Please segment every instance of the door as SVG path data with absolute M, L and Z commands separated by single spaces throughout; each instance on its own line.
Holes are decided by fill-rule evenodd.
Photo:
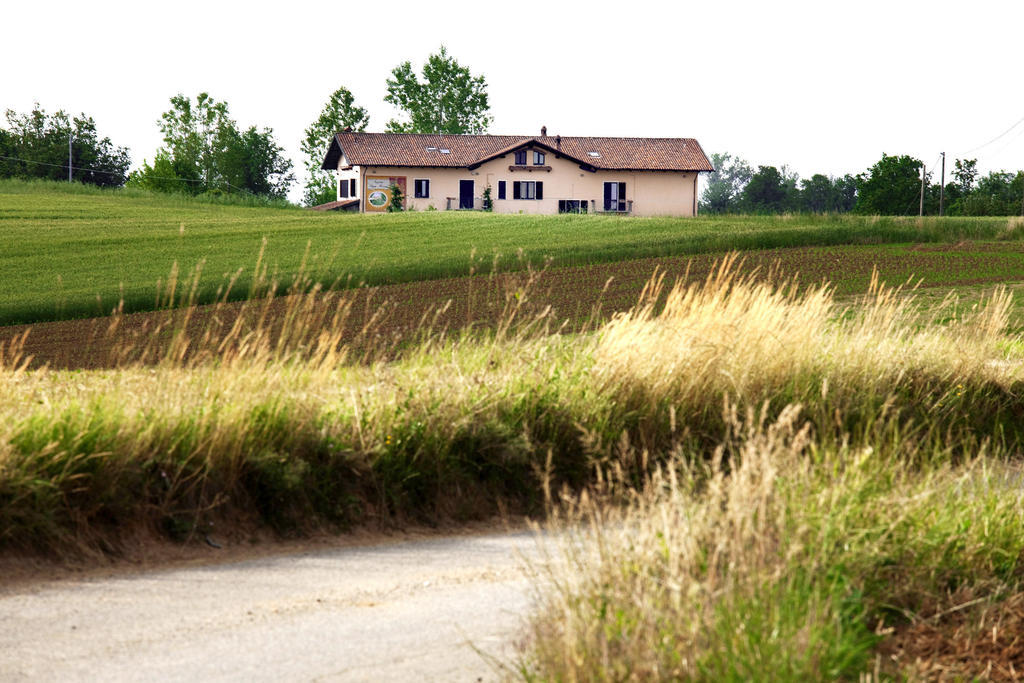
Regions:
M 473 209 L 474 201 L 474 180 L 460 180 L 459 209 Z
M 611 211 L 626 211 L 626 195 L 624 182 L 604 182 L 604 209 L 606 212 Z

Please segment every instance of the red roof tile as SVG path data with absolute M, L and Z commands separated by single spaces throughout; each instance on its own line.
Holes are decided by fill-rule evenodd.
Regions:
M 458 168 L 467 167 L 510 152 L 518 147 L 536 143 L 581 163 L 603 170 L 647 170 L 710 171 L 714 169 L 697 141 L 691 138 L 628 138 L 600 137 L 400 134 L 343 132 L 336 135 L 323 164 L 323 169 L 334 170 L 343 150 L 349 164 L 367 166 L 401 166 Z

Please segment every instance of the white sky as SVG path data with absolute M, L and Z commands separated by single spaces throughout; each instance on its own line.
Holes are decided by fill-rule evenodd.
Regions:
M 982 171 L 1024 168 L 1024 122 L 996 142 L 971 152 L 1024 118 L 1022 40 L 1024 1 L 835 1 L 572 2 L 515 0 L 467 3 L 424 0 L 416 2 L 195 2 L 12 2 L 0 15 L 0 109 L 30 110 L 36 100 L 48 111 L 91 114 L 101 134 L 130 149 L 134 166 L 151 157 L 162 142 L 156 123 L 172 95 L 206 92 L 227 103 L 239 125 L 270 126 L 301 177 L 300 138 L 334 89 L 344 84 L 370 113 L 370 131 L 380 131 L 397 112 L 383 101 L 391 68 L 408 59 L 418 74 L 426 57 L 444 43 L 457 61 L 487 78 L 494 134 L 535 134 L 545 124 L 550 134 L 577 135 L 696 137 L 708 153 L 726 151 L 757 164 L 787 165 L 805 178 L 816 172 L 841 175 L 863 171 L 886 153 L 914 155 L 932 168 L 941 151 L 947 151 L 947 180 L 955 157 L 977 157 Z

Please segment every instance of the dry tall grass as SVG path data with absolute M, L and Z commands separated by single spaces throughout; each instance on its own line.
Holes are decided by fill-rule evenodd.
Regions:
M 533 566 L 535 580 L 543 589 L 520 670 L 526 679 L 577 681 L 624 680 L 847 680 L 943 671 L 911 658 L 883 660 L 873 649 L 896 628 L 912 624 L 940 624 L 942 619 L 969 607 L 982 626 L 964 630 L 960 640 L 997 638 L 991 625 L 1000 600 L 1020 592 L 1020 560 L 1024 545 L 1024 506 L 1020 466 L 978 455 L 965 466 L 912 467 L 893 453 L 868 447 L 820 450 L 798 406 L 788 406 L 772 424 L 750 412 L 741 417 L 729 414 L 736 431 L 706 464 L 681 450 L 638 491 L 617 475 L 598 494 L 569 498 L 550 538 L 569 539 L 548 548 L 547 561 Z M 1013 670 L 1013 661 L 991 656 L 960 662 L 951 672 L 961 676 Z M 621 497 L 625 486 L 628 506 L 607 504 Z
M 29 369 L 8 349 L 0 373 L 0 543 L 8 547 L 116 549 L 125 525 L 138 525 L 179 538 L 187 538 L 220 515 L 245 515 L 286 533 L 314 524 L 347 525 L 406 518 L 474 517 L 505 508 L 542 511 L 544 476 L 577 489 L 595 482 L 595 473 L 615 462 L 638 480 L 672 451 L 684 448 L 696 459 L 710 457 L 731 431 L 721 406 L 761 410 L 773 421 L 787 404 L 799 402 L 819 444 L 887 442 L 899 457 L 969 455 L 987 441 L 1015 451 L 1024 433 L 1024 406 L 1019 398 L 1021 345 L 1001 334 L 1007 298 L 997 293 L 986 307 L 946 325 L 925 324 L 903 298 L 877 286 L 862 305 L 839 311 L 826 289 L 799 295 L 790 287 L 738 277 L 729 261 L 702 286 L 676 287 L 667 292 L 659 279 L 634 311 L 584 335 L 551 334 L 550 321 L 529 305 L 529 274 L 510 291 L 498 330 L 476 335 L 430 335 L 395 357 L 389 340 L 377 342 L 394 359 L 354 363 L 340 333 L 355 324 L 373 345 L 373 321 L 353 321 L 344 300 L 297 288 L 286 298 L 283 315 L 265 290 L 256 289 L 245 318 L 227 320 L 216 307 L 209 319 L 217 333 L 182 320 L 159 331 L 170 338 L 169 351 L 154 365 L 147 346 L 125 350 L 125 366 L 115 370 L 73 372 Z

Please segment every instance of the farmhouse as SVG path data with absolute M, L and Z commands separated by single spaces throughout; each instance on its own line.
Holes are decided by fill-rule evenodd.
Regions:
M 550 137 L 544 127 L 539 136 L 493 135 L 446 135 L 340 132 L 334 137 L 321 168 L 338 171 L 338 200 L 333 207 L 366 212 L 385 211 L 391 200 L 391 187 L 398 186 L 406 207 L 418 210 L 480 210 L 489 205 L 497 213 L 553 214 L 558 213 L 600 213 L 693 216 L 697 213 L 697 174 L 714 170 L 698 142 L 691 138 Z

